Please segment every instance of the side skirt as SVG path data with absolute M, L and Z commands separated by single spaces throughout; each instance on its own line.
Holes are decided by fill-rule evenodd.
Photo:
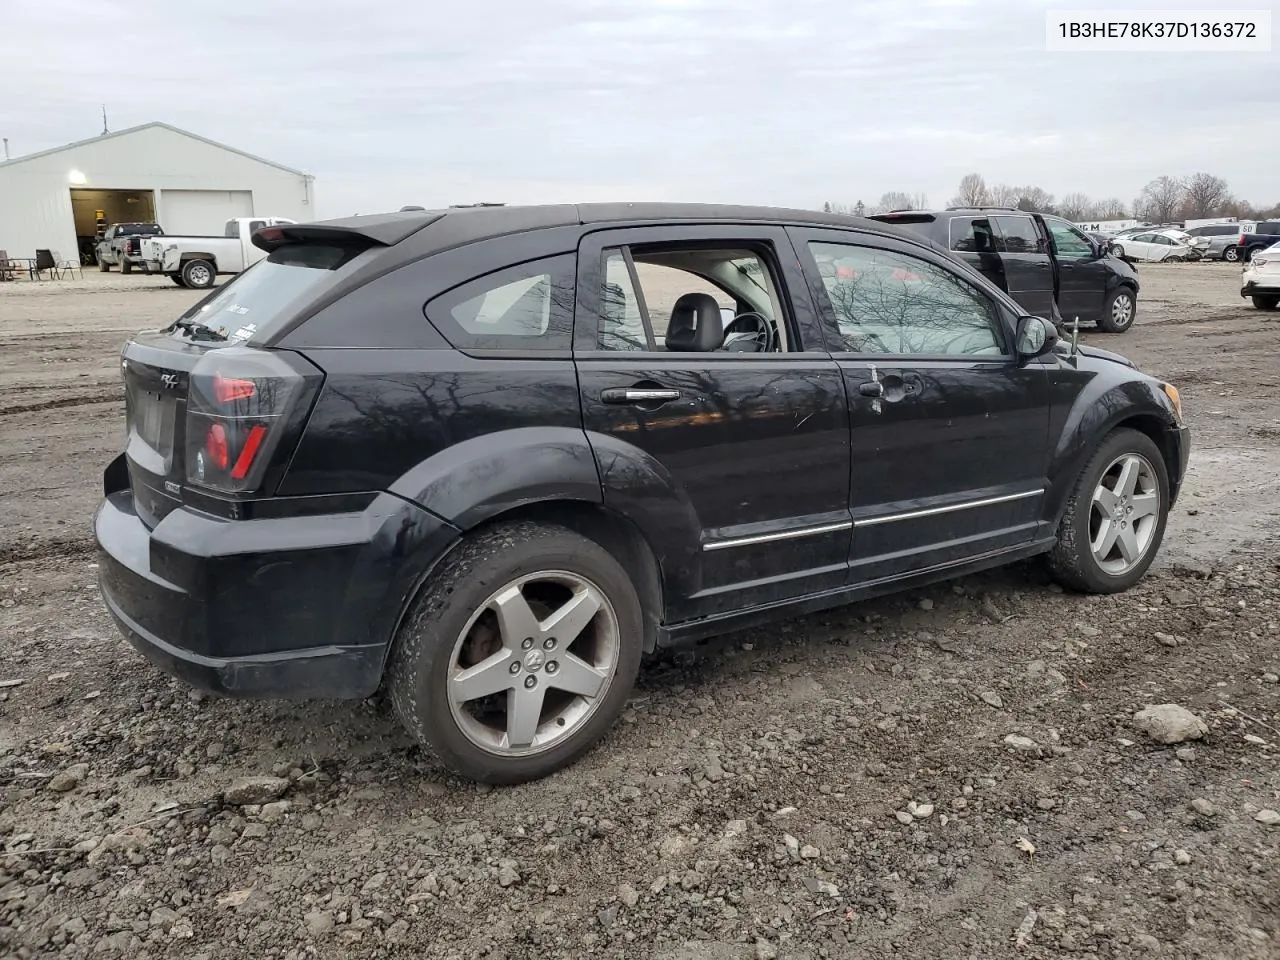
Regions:
M 1049 551 L 1057 541 L 1055 536 L 897 576 L 857 584 L 789 600 L 755 606 L 733 613 L 658 627 L 657 646 L 663 648 L 683 645 L 705 638 L 799 616 L 978 572 L 1007 564 Z

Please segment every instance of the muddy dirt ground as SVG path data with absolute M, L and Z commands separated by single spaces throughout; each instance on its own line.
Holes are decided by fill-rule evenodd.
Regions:
M 1280 315 L 1257 312 L 1239 297 L 1236 265 L 1145 265 L 1138 324 L 1122 337 L 1087 332 L 1084 340 L 1123 352 L 1180 387 L 1194 434 L 1191 474 L 1154 573 L 1126 596 L 1093 599 L 1059 592 L 1030 564 L 733 636 L 652 661 L 616 730 L 578 765 L 541 783 L 495 791 L 446 778 L 376 705 L 239 702 L 198 696 L 149 667 L 118 638 L 97 596 L 89 527 L 104 464 L 122 447 L 123 426 L 117 350 L 130 332 L 172 318 L 197 296 L 164 280 L 107 275 L 62 282 L 0 284 L 0 956 L 259 958 L 616 956 L 700 960 L 779 958 L 1205 957 L 1242 959 L 1280 957 L 1280 813 L 1280 738 Z M 1203 739 L 1165 747 L 1134 727 L 1133 712 L 1168 701 L 1194 711 L 1209 728 Z M 259 798 L 227 793 L 240 777 L 264 777 Z

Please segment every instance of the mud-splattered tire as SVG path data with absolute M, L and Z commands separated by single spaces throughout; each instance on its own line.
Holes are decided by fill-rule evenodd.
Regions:
M 519 520 L 470 535 L 445 558 L 421 589 L 398 630 L 388 670 L 388 693 L 398 717 L 412 735 L 452 771 L 483 783 L 512 784 L 538 779 L 572 763 L 604 736 L 624 706 L 639 669 L 643 645 L 642 606 L 626 569 L 601 545 L 561 526 Z M 525 744 L 517 719 L 531 712 L 536 735 Z M 537 706 L 523 711 L 521 705 L 538 690 Z M 598 683 L 595 696 L 572 692 L 574 685 L 585 690 Z M 589 604 L 575 614 L 569 608 L 580 600 Z
M 1123 333 L 1131 327 L 1136 317 L 1137 304 L 1136 297 L 1129 287 L 1119 287 L 1109 296 L 1097 321 L 1097 326 L 1103 331 L 1113 333 Z
M 1276 310 L 1280 305 L 1280 296 L 1274 295 L 1255 295 L 1250 298 L 1255 308 L 1261 310 Z
M 1062 585 L 1081 592 L 1099 594 L 1117 593 L 1127 589 L 1143 577 L 1157 554 L 1166 525 L 1170 497 L 1167 470 L 1161 452 L 1150 438 L 1136 430 L 1120 428 L 1105 438 L 1080 474 L 1060 522 L 1057 543 L 1046 559 L 1050 573 Z M 1137 533 L 1139 521 L 1132 510 L 1124 511 L 1138 500 L 1131 491 L 1129 497 L 1134 503 L 1114 503 L 1105 494 L 1114 492 L 1103 481 L 1123 462 L 1132 462 L 1146 481 L 1139 496 L 1156 495 L 1154 522 L 1141 542 L 1141 550 L 1131 564 L 1100 559 L 1095 548 L 1106 541 L 1099 536 L 1100 518 L 1111 515 L 1109 510 L 1118 510 L 1116 524 L 1122 519 Z M 1106 507 L 1098 502 L 1100 493 L 1106 502 Z

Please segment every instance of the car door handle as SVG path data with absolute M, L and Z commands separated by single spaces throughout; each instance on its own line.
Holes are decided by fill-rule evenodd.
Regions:
M 662 402 L 680 399 L 680 390 L 664 388 L 629 387 L 627 388 L 609 388 L 602 391 L 601 396 L 602 402 L 608 404 L 624 404 Z
M 877 398 L 882 397 L 884 393 L 884 388 L 882 383 L 878 381 L 867 381 L 859 384 L 858 389 L 860 395 L 864 397 Z

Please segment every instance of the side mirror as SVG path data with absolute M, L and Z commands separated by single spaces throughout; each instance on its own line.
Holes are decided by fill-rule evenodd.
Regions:
M 1016 343 L 1017 351 L 1020 360 L 1026 362 L 1047 354 L 1055 347 L 1060 338 L 1059 331 L 1053 322 L 1044 318 L 1035 316 L 1023 316 L 1018 323 Z

